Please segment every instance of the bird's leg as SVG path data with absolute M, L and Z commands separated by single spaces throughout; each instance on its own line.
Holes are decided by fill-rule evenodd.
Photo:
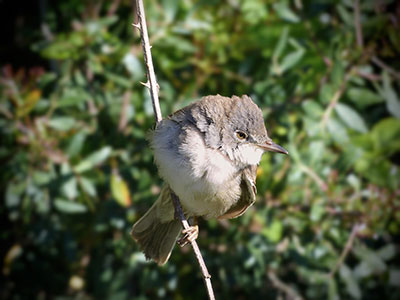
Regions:
M 193 225 L 186 229 L 183 229 L 182 232 L 183 236 L 176 242 L 182 247 L 189 243 L 191 243 L 198 238 L 199 228 L 197 224 L 197 217 L 193 217 Z

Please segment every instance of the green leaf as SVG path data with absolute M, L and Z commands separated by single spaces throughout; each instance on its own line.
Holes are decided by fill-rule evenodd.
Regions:
M 60 98 L 57 102 L 56 104 L 58 108 L 71 107 L 78 107 L 82 109 L 86 106 L 84 105 L 86 100 L 91 98 L 91 97 L 87 91 L 80 87 L 75 87 L 73 88 L 69 88 L 65 89 L 65 90 Z
M 297 23 L 300 21 L 299 17 L 290 9 L 288 3 L 285 1 L 281 1 L 274 3 L 273 6 L 278 15 L 283 19 L 290 22 Z
M 334 61 L 334 63 L 331 75 L 331 81 L 334 88 L 335 89 L 339 89 L 343 81 L 344 75 L 344 67 L 342 62 L 340 61 Z
M 315 119 L 320 119 L 323 113 L 323 109 L 319 103 L 315 101 L 311 100 L 307 100 L 302 103 L 302 107 L 304 111 L 305 111 L 307 115 Z
M 347 96 L 353 103 L 359 107 L 363 108 L 374 104 L 380 103 L 384 101 L 383 97 L 377 94 L 366 88 L 362 88 L 352 87 L 353 88 L 349 88 L 347 92 Z
M 352 271 L 347 265 L 343 264 L 340 268 L 339 272 L 342 279 L 346 286 L 348 293 L 353 297 L 357 299 L 361 299 L 362 294 L 360 288 L 356 279 L 354 276 Z
M 64 194 L 67 198 L 72 199 L 76 198 L 78 194 L 77 185 L 77 181 L 76 177 L 72 177 L 66 181 L 62 186 L 62 190 Z
M 54 203 L 55 208 L 61 212 L 71 214 L 84 213 L 87 211 L 87 207 L 80 203 L 75 202 L 66 200 L 59 198 L 57 198 Z
M 280 66 L 280 72 L 282 73 L 296 65 L 302 58 L 305 52 L 303 49 L 298 49 L 298 50 L 293 52 L 289 54 L 284 57 Z
M 326 104 L 330 103 L 334 94 L 334 90 L 332 86 L 333 85 L 328 84 L 324 84 L 326 85 L 323 85 L 320 91 L 319 96 L 320 101 L 322 104 Z
M 392 87 L 390 83 L 389 75 L 385 72 L 384 71 L 383 78 L 384 87 L 383 90 L 383 97 L 385 98 L 387 106 L 388 111 L 395 117 L 399 119 L 400 119 L 400 101 L 398 96 L 395 91 Z
M 364 121 L 360 115 L 352 108 L 346 105 L 341 103 L 337 103 L 336 107 L 335 105 L 335 110 L 339 116 L 344 122 L 347 126 L 357 131 L 363 133 L 367 133 L 368 129 Z
M 348 12 L 344 6 L 339 4 L 337 7 L 337 12 L 338 10 L 339 15 L 345 24 L 352 27 L 354 22 L 354 18 L 353 15 Z
M 325 209 L 324 206 L 318 203 L 314 203 L 312 206 L 310 214 L 310 219 L 314 222 L 318 222 L 322 218 L 325 213 Z
M 129 89 L 132 87 L 133 83 L 131 80 L 118 74 L 117 74 L 110 72 L 105 72 L 103 73 L 106 78 L 112 82 L 113 82 L 119 85 L 124 88 Z
M 76 121 L 74 118 L 68 117 L 55 117 L 48 121 L 48 125 L 52 128 L 61 131 L 67 131 L 75 127 L 76 125 Z
M 289 27 L 287 26 L 285 27 L 284 27 L 280 35 L 279 41 L 278 42 L 274 50 L 273 56 L 273 60 L 278 60 L 286 46 L 288 39 L 289 31 Z
M 73 157 L 79 154 L 81 151 L 87 136 L 87 134 L 85 131 L 81 131 L 72 136 L 71 138 L 68 146 L 66 151 L 69 156 L 72 157 Z
M 79 179 L 79 183 L 83 190 L 89 195 L 93 197 L 95 197 L 97 194 L 95 186 L 92 180 L 88 179 L 89 178 L 83 177 L 81 176 Z
M 283 230 L 283 226 L 282 222 L 278 220 L 274 220 L 270 225 L 263 229 L 262 229 L 261 233 L 268 238 L 271 242 L 276 243 L 280 241 L 282 237 Z
M 93 168 L 94 167 L 102 163 L 111 155 L 112 149 L 110 146 L 106 146 L 101 149 L 95 152 L 90 155 L 85 159 L 78 164 L 74 169 L 77 173 L 82 173 Z
M 375 149 L 379 151 L 379 152 L 388 156 L 400 150 L 400 120 L 393 118 L 387 118 L 380 121 L 373 127 L 371 135 L 373 143 Z
M 363 261 L 357 265 L 354 270 L 354 275 L 358 278 L 360 279 L 368 277 L 373 273 L 373 270 L 371 266 L 365 261 Z
M 34 108 L 40 99 L 41 95 L 41 90 L 37 89 L 34 89 L 28 93 L 24 99 L 24 100 L 21 106 L 18 106 L 17 113 L 17 117 L 19 118 L 23 117 L 31 112 Z
M 394 258 L 397 253 L 396 248 L 397 247 L 393 244 L 387 244 L 378 250 L 377 253 L 378 256 L 385 261 L 392 260 L 390 259 Z
M 163 12 L 166 16 L 167 23 L 173 21 L 178 10 L 178 2 L 174 0 L 163 0 L 162 2 Z
M 327 128 L 333 140 L 339 144 L 344 144 L 349 141 L 349 137 L 348 136 L 347 131 L 343 125 L 339 122 L 338 121 L 333 119 L 334 118 L 330 118 L 327 123 Z
M 337 285 L 335 278 L 330 278 L 328 281 L 328 299 L 331 300 L 340 300 L 340 298 Z
M 113 174 L 111 177 L 111 186 L 112 194 L 113 196 L 120 205 L 124 207 L 128 207 L 131 203 L 131 199 L 129 190 L 128 186 L 124 180 L 117 174 Z
M 378 253 L 373 250 L 368 248 L 364 245 L 359 245 L 358 247 L 354 247 L 353 251 L 356 256 L 358 257 L 368 265 L 374 273 L 378 273 L 378 274 L 383 272 L 386 271 L 387 267 L 386 263 L 383 260 L 378 254 Z
M 129 51 L 123 58 L 123 62 L 126 68 L 131 75 L 134 80 L 140 80 L 145 77 L 144 76 L 145 72 L 144 73 L 143 67 L 139 59 Z

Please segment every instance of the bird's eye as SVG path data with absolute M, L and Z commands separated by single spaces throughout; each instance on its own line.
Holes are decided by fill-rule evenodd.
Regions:
M 247 138 L 247 134 L 241 131 L 236 131 L 236 135 L 239 140 L 245 140 Z

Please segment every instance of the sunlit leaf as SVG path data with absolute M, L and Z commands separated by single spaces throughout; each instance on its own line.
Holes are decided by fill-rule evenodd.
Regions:
M 327 123 L 327 127 L 329 132 L 331 136 L 337 143 L 341 144 L 345 144 L 349 139 L 346 129 L 341 123 L 336 120 L 335 120 L 332 118 L 330 118 Z
M 84 213 L 87 211 L 87 207 L 84 205 L 83 204 L 58 198 L 54 201 L 54 205 L 56 208 L 58 210 L 63 213 L 71 214 Z
M 384 73 L 383 76 L 384 80 L 384 84 L 383 95 L 386 101 L 388 111 L 394 116 L 399 119 L 400 119 L 400 100 L 397 94 L 393 88 L 392 88 L 389 77 L 387 73 Z
M 270 241 L 275 243 L 280 241 L 282 237 L 283 226 L 281 221 L 275 220 L 265 228 L 260 232 L 270 240 Z
M 335 109 L 339 116 L 344 122 L 347 126 L 353 129 L 362 133 L 364 133 L 368 131 L 368 129 L 363 119 L 354 109 L 347 105 L 340 103 L 338 103 L 335 107 Z
M 347 265 L 343 264 L 340 268 L 339 272 L 341 277 L 343 281 L 346 286 L 348 292 L 353 298 L 357 299 L 361 299 L 362 294 L 358 283 L 355 277 L 354 276 L 352 271 Z
M 289 54 L 284 57 L 280 65 L 280 70 L 282 73 L 288 70 L 293 67 L 300 61 L 303 56 L 305 52 L 303 49 L 300 49 L 296 51 Z
M 325 207 L 322 205 L 318 203 L 316 203 L 312 205 L 310 215 L 310 219 L 315 222 L 320 220 L 323 216 L 325 213 Z
M 278 15 L 283 19 L 291 22 L 296 23 L 300 21 L 299 17 L 290 9 L 287 2 L 285 1 L 278 1 L 280 2 L 276 2 L 273 6 Z
M 288 39 L 289 31 L 289 27 L 285 26 L 282 31 L 278 42 L 275 47 L 273 54 L 273 59 L 278 60 L 286 46 Z
M 97 195 L 96 188 L 92 180 L 89 179 L 85 177 L 80 177 L 79 179 L 79 183 L 83 190 L 88 194 L 93 197 L 94 197 Z
M 72 199 L 76 198 L 78 194 L 77 184 L 77 180 L 76 177 L 72 177 L 66 181 L 62 186 L 62 190 L 64 194 L 67 198 Z
M 371 135 L 371 139 L 374 143 L 375 149 L 379 150 L 381 153 L 385 153 L 386 155 L 390 155 L 395 152 L 400 150 L 400 120 L 393 118 L 386 118 L 377 123 L 373 128 Z
M 384 100 L 381 96 L 375 93 L 369 89 L 365 88 L 351 87 L 353 88 L 348 89 L 347 94 L 349 98 L 355 105 L 359 107 L 363 107 L 383 102 Z
M 41 96 L 41 90 L 35 89 L 34 89 L 28 93 L 23 102 L 21 106 L 18 107 L 17 113 L 17 117 L 22 117 L 30 113 L 31 111 L 35 106 L 39 100 Z
M 323 113 L 323 109 L 320 104 L 315 101 L 311 100 L 307 100 L 302 103 L 302 107 L 307 114 L 308 115 L 313 118 L 318 119 L 320 119 Z
M 93 153 L 83 160 L 76 166 L 75 165 L 74 170 L 78 173 L 82 173 L 89 170 L 102 163 L 111 155 L 112 149 L 110 146 L 106 146 L 101 149 Z
M 115 199 L 120 205 L 124 207 L 128 207 L 131 203 L 130 191 L 129 190 L 128 186 L 125 181 L 121 178 L 121 176 L 117 174 L 113 174 L 111 177 L 111 188 L 112 194 Z
M 126 68 L 132 76 L 133 79 L 137 80 L 141 80 L 144 76 L 144 72 L 143 67 L 141 63 L 137 57 L 130 52 L 129 52 L 123 57 L 123 62 Z
M 67 131 L 75 127 L 76 125 L 76 121 L 74 118 L 68 117 L 57 117 L 53 118 L 48 121 L 48 125 L 54 129 L 61 131 Z
M 80 131 L 73 136 L 71 137 L 66 153 L 71 157 L 72 157 L 80 153 L 80 151 L 81 151 L 87 136 L 87 133 L 83 131 Z

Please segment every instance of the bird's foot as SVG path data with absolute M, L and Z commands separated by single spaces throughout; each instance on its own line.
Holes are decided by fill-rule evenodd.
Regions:
M 197 225 L 191 226 L 189 228 L 181 230 L 183 235 L 177 242 L 179 246 L 183 247 L 189 243 L 191 243 L 195 240 L 197 239 L 199 231 L 199 227 Z

